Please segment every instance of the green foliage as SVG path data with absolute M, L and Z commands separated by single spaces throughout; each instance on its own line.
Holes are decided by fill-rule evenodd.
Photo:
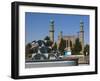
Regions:
M 86 52 L 88 56 L 89 54 L 89 45 L 87 45 L 89 44 L 85 45 L 84 49 L 84 53 L 86 56 Z
M 54 43 L 51 41 L 50 42 L 50 37 L 46 36 L 44 39 L 45 43 L 45 46 L 49 47 L 50 46 Z
M 53 48 L 54 52 L 55 51 L 57 50 L 57 46 L 56 41 Z
M 33 51 L 29 48 L 31 48 L 31 44 L 29 42 L 25 47 L 25 57 L 29 57 L 32 52 Z
M 75 55 L 79 55 L 81 50 L 82 50 L 82 46 L 78 38 L 77 38 L 75 42 L 74 47 L 70 50 L 72 50 L 72 54 Z
M 47 36 L 43 39 L 46 40 L 50 40 L 50 38 L 51 37 Z
M 45 44 L 45 46 L 49 47 L 50 46 L 54 43 L 53 42 L 49 40 L 47 40 Z
M 25 50 L 26 54 L 27 54 L 31 53 L 30 47 L 31 49 L 31 45 L 32 44 L 28 43 L 25 48 Z
M 27 44 L 26 45 L 26 49 L 27 49 L 31 48 L 31 44 L 29 43 Z
M 60 52 L 63 53 L 65 48 L 66 48 L 66 41 L 63 39 L 61 39 L 61 41 L 58 49 L 59 49 Z
M 32 55 L 32 53 L 37 53 L 38 51 L 38 47 L 36 47 L 32 48 L 31 44 L 29 42 L 25 47 L 25 56 L 28 57 Z

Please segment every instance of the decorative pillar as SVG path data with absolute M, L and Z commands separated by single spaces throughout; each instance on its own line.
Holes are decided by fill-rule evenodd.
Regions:
M 50 29 L 49 31 L 50 39 L 53 43 L 54 41 L 54 20 L 51 20 L 50 23 Z
M 82 47 L 82 49 L 81 53 L 84 54 L 84 28 L 83 30 L 84 25 L 83 21 L 80 21 L 80 34 L 79 39 L 81 43 Z

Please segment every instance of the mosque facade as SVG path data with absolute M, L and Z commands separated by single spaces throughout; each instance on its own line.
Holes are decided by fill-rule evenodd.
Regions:
M 75 42 L 76 39 L 79 38 L 79 40 L 82 46 L 82 49 L 81 54 L 83 54 L 84 48 L 84 25 L 83 21 L 80 21 L 80 31 L 78 32 L 78 36 L 74 35 L 63 35 L 63 32 L 61 31 L 59 32 L 58 37 L 57 46 L 59 46 L 60 41 L 61 43 L 61 38 L 63 38 L 66 42 L 66 49 L 70 49 L 74 46 Z M 54 26 L 54 20 L 51 20 L 50 23 L 49 36 L 51 41 L 54 42 L 54 31 L 55 33 Z

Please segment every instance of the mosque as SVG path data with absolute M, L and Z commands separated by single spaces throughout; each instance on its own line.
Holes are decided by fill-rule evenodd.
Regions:
M 75 41 L 78 37 L 79 39 L 79 40 L 82 46 L 82 49 L 81 54 L 83 54 L 84 48 L 84 31 L 83 27 L 84 29 L 84 25 L 83 21 L 80 21 L 80 31 L 78 32 L 78 36 L 74 35 L 64 35 L 64 37 L 62 33 L 64 32 L 60 31 L 58 37 L 57 45 L 58 47 L 62 37 L 66 42 L 66 49 L 68 49 L 72 48 L 75 43 Z M 55 33 L 54 26 L 54 20 L 51 20 L 50 23 L 49 36 L 51 41 L 54 42 L 54 31 Z

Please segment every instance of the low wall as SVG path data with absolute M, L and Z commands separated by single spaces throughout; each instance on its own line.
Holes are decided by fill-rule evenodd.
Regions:
M 70 60 L 66 59 L 68 60 L 59 60 L 57 61 L 58 60 L 54 61 L 56 60 L 52 61 L 44 62 L 46 61 L 42 62 L 37 62 L 39 61 L 35 62 L 37 61 L 33 62 L 35 61 L 30 61 L 29 63 L 29 61 L 25 63 L 25 68 L 33 68 L 46 67 L 58 67 L 71 66 L 77 66 L 78 65 L 77 60 Z
M 89 64 L 89 56 L 79 55 L 72 55 L 69 57 L 74 57 L 78 58 L 78 63 L 81 64 Z

